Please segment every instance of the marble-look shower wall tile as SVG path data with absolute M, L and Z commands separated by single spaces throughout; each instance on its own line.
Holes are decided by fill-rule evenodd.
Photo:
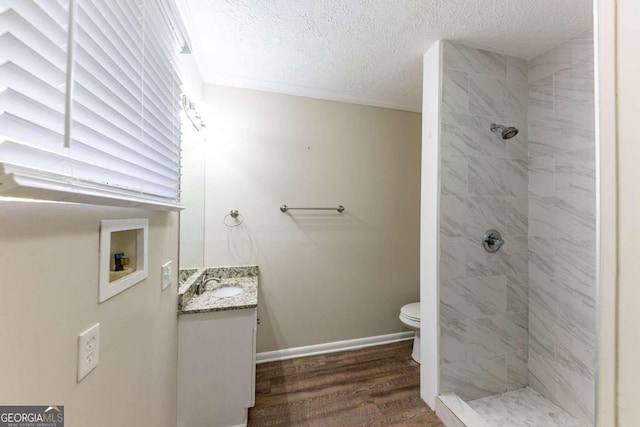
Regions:
M 505 354 L 510 351 L 518 350 L 515 342 L 511 342 L 507 333 L 506 319 L 504 315 L 493 316 L 493 317 L 477 319 L 471 319 L 467 321 L 467 339 L 475 359 L 480 358 L 487 358 Z
M 527 273 L 520 273 L 507 276 L 507 313 L 515 313 L 528 311 L 529 306 L 528 295 L 529 291 L 527 277 Z
M 468 94 L 468 74 L 463 72 L 451 70 L 446 70 L 443 76 L 442 87 L 442 110 L 445 111 L 466 113 L 468 110 L 469 101 Z
M 529 333 L 528 350 L 530 355 L 534 353 L 549 360 L 555 360 L 556 348 L 556 308 L 554 304 L 553 312 L 542 305 L 538 305 L 531 290 L 530 297 L 529 322 L 528 327 Z
M 520 130 L 519 134 L 515 137 L 509 140 L 506 146 L 507 154 L 507 158 L 511 159 L 515 159 L 528 160 L 528 124 L 521 124 L 514 120 L 509 121 L 516 126 Z M 502 120 L 503 124 L 507 122 L 506 118 L 505 120 Z
M 443 158 L 466 156 L 488 156 L 501 158 L 505 157 L 506 149 L 506 141 L 500 138 L 489 130 L 491 122 L 488 118 L 474 116 L 469 114 L 453 113 L 444 112 L 442 115 L 441 133 L 441 141 L 443 154 Z
M 558 67 L 557 56 L 558 54 L 556 49 L 553 49 L 536 57 L 529 62 L 528 77 L 529 84 L 537 83 L 540 79 L 551 77 Z
M 593 32 L 589 30 L 575 37 L 569 41 L 558 47 L 540 55 L 529 62 L 528 79 L 529 83 L 533 83 L 537 82 L 541 79 L 554 75 L 555 73 L 570 68 L 581 68 L 585 66 L 593 67 L 594 60 L 593 37 Z
M 562 402 L 567 412 L 574 414 L 575 417 L 582 420 L 588 420 L 593 419 L 593 407 L 595 400 L 595 391 L 591 384 L 595 379 L 587 377 L 577 372 L 570 367 L 557 363 L 557 390 L 556 399 Z
M 576 69 L 586 66 L 580 64 L 589 64 L 593 69 L 594 59 L 593 29 L 591 29 L 582 33 L 555 49 L 557 53 L 556 58 L 557 67 L 555 71 L 560 71 L 569 68 Z
M 530 236 L 528 240 L 528 267 L 529 287 L 532 287 L 531 280 L 536 280 L 543 283 L 551 280 L 555 277 L 556 271 L 556 239 L 552 237 L 548 237 Z
M 595 325 L 597 321 L 594 301 L 577 292 L 569 292 L 565 286 L 561 286 L 558 292 L 559 296 L 559 307 L 557 329 L 555 337 L 556 341 L 556 355 L 561 347 L 566 346 L 580 344 L 586 348 L 595 348 L 597 339 Z
M 510 341 L 512 344 L 511 346 L 520 350 L 528 349 L 528 309 L 523 311 L 507 313 L 506 315 L 506 331 Z
M 471 75 L 469 81 L 469 112 L 475 115 L 494 116 L 500 116 L 507 109 L 506 104 L 504 84 L 504 80 L 477 75 Z
M 530 387 L 552 401 L 557 401 L 558 391 L 558 371 L 556 362 L 554 357 L 541 354 L 535 351 L 535 347 L 530 347 L 528 355 L 528 382 Z
M 529 232 L 529 236 L 542 237 L 554 237 L 558 235 L 559 231 L 557 206 L 558 202 L 556 198 L 552 196 L 540 197 L 530 195 L 528 202 L 529 208 L 528 216 Z
M 530 276 L 528 281 L 529 285 L 528 295 L 529 307 L 530 310 L 536 309 L 530 313 L 530 318 L 539 318 L 544 321 L 547 321 L 548 317 L 539 317 L 538 309 L 543 309 L 547 315 L 551 315 L 550 320 L 557 322 L 558 294 L 558 284 L 553 278 L 549 279 L 539 276 Z M 553 328 L 549 331 L 553 333 Z
M 593 420 L 595 416 L 594 402 L 596 401 L 595 390 L 593 384 L 595 383 L 595 379 L 578 374 L 572 376 L 570 380 L 571 388 L 573 392 L 571 396 L 575 402 L 577 417 L 582 420 Z
M 562 330 L 558 335 L 558 343 L 556 357 L 557 363 L 563 366 L 586 378 L 594 379 L 596 374 L 595 366 L 597 354 L 594 347 L 579 340 L 569 335 L 562 335 Z
M 560 330 L 558 332 L 555 360 L 558 371 L 559 394 L 558 399 L 571 408 L 578 418 L 586 420 L 593 419 L 593 406 L 595 395 L 594 383 L 596 374 L 595 368 L 596 358 L 595 345 L 587 344 L 573 337 L 570 331 Z
M 447 279 L 466 278 L 466 248 L 468 244 L 468 240 L 466 238 L 458 237 L 447 237 L 441 232 L 440 240 L 439 275 L 441 281 Z
M 503 247 L 500 252 L 504 252 L 504 255 L 507 259 L 511 270 L 508 274 L 524 273 L 528 272 L 528 240 L 527 236 L 515 235 L 509 235 L 505 237 L 509 240 Z
M 588 31 L 531 61 L 529 69 L 529 228 L 528 263 L 529 345 L 528 378 L 530 386 L 574 416 L 592 425 L 594 412 L 596 331 L 595 282 L 595 221 L 595 130 L 593 43 L 593 33 Z
M 524 84 L 528 84 L 528 62 L 525 60 L 513 57 L 507 57 L 507 80 L 512 82 Z
M 440 199 L 440 233 L 441 239 L 446 238 L 455 237 L 464 238 L 470 230 L 473 219 L 466 210 L 466 198 L 458 196 L 452 196 L 442 195 Z
M 528 227 L 528 198 L 524 197 L 511 197 L 506 199 L 507 205 L 507 218 L 506 235 L 527 235 Z
M 502 355 L 489 358 L 457 363 L 447 364 L 441 366 L 440 389 L 440 393 L 452 392 L 456 394 L 466 401 L 501 393 L 506 392 L 506 356 Z
M 558 236 L 579 239 L 592 238 L 595 234 L 595 194 L 586 193 L 569 190 L 557 190 L 557 197 L 554 199 L 557 217 L 558 232 Z
M 466 323 L 464 319 L 454 317 L 449 319 L 444 313 L 450 312 L 450 308 L 445 304 L 441 303 L 441 320 L 439 347 L 440 359 L 441 364 L 453 363 L 466 361 L 468 357 L 468 345 L 466 339 Z
M 444 67 L 455 70 L 480 74 L 506 79 L 507 77 L 507 61 L 506 56 L 488 51 L 469 47 L 456 43 L 445 41 L 443 58 L 444 60 Z
M 468 213 L 471 218 L 469 224 L 468 233 L 465 234 L 465 237 L 475 239 L 483 236 L 487 226 L 491 224 L 499 229 L 504 229 L 506 222 L 506 201 L 504 197 L 469 197 L 465 199 L 465 205 Z
M 468 156 L 468 184 L 469 194 L 473 196 L 484 196 L 488 197 L 497 196 L 524 197 L 527 195 L 527 162 L 523 160 L 488 157 L 478 157 Z
M 447 196 L 441 196 L 441 203 L 440 232 L 442 236 L 451 237 L 463 237 L 468 238 L 472 236 L 480 240 L 487 228 L 493 228 L 504 229 L 506 222 L 506 203 L 504 197 L 471 197 Z
M 527 257 L 527 248 L 528 242 L 526 236 L 503 236 L 506 240 L 505 244 L 497 253 L 490 253 L 484 250 L 481 239 L 469 239 L 466 256 L 467 272 L 467 277 L 474 277 L 503 275 L 511 275 L 519 273 L 526 273 L 528 268 Z
M 445 195 L 468 196 L 468 160 L 464 157 L 456 157 L 452 158 L 441 158 L 441 169 L 440 173 L 441 179 L 441 194 Z
M 469 112 L 476 115 L 493 116 L 499 116 L 507 118 L 519 118 L 526 117 L 528 108 L 528 86 L 524 84 L 513 83 L 504 80 L 471 74 L 469 77 Z
M 537 157 L 569 151 L 588 149 L 594 149 L 595 132 L 591 129 L 585 129 L 568 126 L 555 118 L 542 121 L 538 120 L 533 120 L 529 122 L 529 153 L 530 157 Z
M 554 196 L 556 188 L 555 185 L 555 164 L 553 156 L 545 156 L 541 157 L 533 158 L 529 161 L 528 168 L 528 175 L 529 195 L 540 197 L 547 196 Z
M 481 277 L 441 281 L 440 299 L 441 303 L 448 308 L 450 315 L 457 319 L 476 319 L 505 313 L 507 305 L 506 293 L 507 285 L 507 280 L 506 276 L 494 276 L 492 277 Z
M 528 193 L 528 165 L 527 161 L 516 159 L 506 159 L 504 168 L 505 172 L 503 180 L 505 180 L 504 187 L 505 196 L 516 197 L 526 197 Z
M 493 256 L 487 255 L 481 245 L 481 240 L 477 240 L 477 245 L 467 246 L 466 271 L 467 277 L 492 277 L 498 275 L 514 274 L 516 271 L 508 262 L 508 258 L 505 256 Z
M 528 351 L 526 348 L 523 350 L 512 352 L 506 354 L 507 372 L 507 391 L 515 390 L 523 388 L 528 385 L 528 368 L 527 364 L 528 360 Z
M 539 309 L 545 310 L 545 316 L 540 317 L 544 322 L 552 321 L 554 327 L 557 322 L 558 300 L 558 290 L 559 284 L 553 274 L 549 274 L 545 271 L 537 271 L 539 272 L 529 273 L 528 280 L 529 290 L 528 290 L 530 318 L 540 316 Z
M 444 66 L 441 125 L 440 269 L 440 327 L 442 392 L 449 388 L 463 396 L 484 396 L 508 389 L 506 353 L 519 354 L 527 350 L 528 309 L 527 300 L 528 156 L 528 69 L 526 61 L 446 42 L 444 46 Z M 482 240 L 484 233 L 491 228 L 499 230 L 507 242 L 499 252 L 491 254 L 484 250 Z M 520 131 L 516 137 L 505 141 L 498 132 L 491 132 L 491 123 L 517 127 Z M 512 376 L 519 377 L 512 383 L 523 384 L 526 379 L 521 364 L 512 363 Z
M 476 358 L 481 358 L 490 357 L 507 353 L 526 349 L 528 344 L 528 333 L 527 312 L 523 313 L 517 313 L 503 314 L 485 318 L 467 320 L 466 330 L 467 334 L 466 338 L 468 343 L 471 347 L 471 354 Z
M 555 252 L 554 277 L 565 283 L 577 284 L 584 293 L 590 295 L 595 299 L 595 289 L 593 285 L 596 278 L 596 261 L 595 244 L 594 236 L 590 239 L 575 239 L 559 238 L 554 240 Z
M 553 111 L 553 77 L 549 76 L 540 80 L 533 84 L 529 85 L 528 114 L 528 118 L 530 121 L 535 120 L 546 120 L 552 117 Z
M 595 129 L 595 105 L 593 101 L 589 102 L 576 104 L 554 102 L 554 112 L 556 120 L 563 126 L 587 130 L 593 132 Z
M 555 174 L 556 180 L 555 185 L 557 190 L 570 190 L 581 193 L 593 194 L 595 187 L 595 148 L 560 153 L 555 156 Z
M 583 64 L 577 64 L 577 67 L 568 68 L 557 72 L 554 76 L 553 87 L 554 101 L 560 103 L 566 104 L 585 103 L 593 103 L 595 98 L 594 89 L 594 76 L 593 61 L 590 59 Z
M 492 157 L 469 157 L 469 194 L 475 196 L 505 196 L 506 179 L 505 159 Z

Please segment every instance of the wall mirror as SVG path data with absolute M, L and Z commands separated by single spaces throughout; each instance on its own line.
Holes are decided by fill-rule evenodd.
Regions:
M 182 202 L 185 207 L 180 213 L 180 245 L 179 268 L 184 269 L 199 268 L 204 266 L 204 240 L 205 218 L 205 174 L 206 168 L 205 139 L 204 132 L 197 130 L 184 115 L 182 121 L 182 180 L 181 184 Z

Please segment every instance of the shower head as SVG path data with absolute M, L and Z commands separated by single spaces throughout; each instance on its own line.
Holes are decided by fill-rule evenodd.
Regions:
M 514 137 L 518 134 L 519 130 L 517 128 L 513 127 L 507 127 L 493 123 L 492 122 L 490 129 L 493 133 L 497 131 L 495 130 L 502 129 L 501 135 L 503 139 L 510 139 Z

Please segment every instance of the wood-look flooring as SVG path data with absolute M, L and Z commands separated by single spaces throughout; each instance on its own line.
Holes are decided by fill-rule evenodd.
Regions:
M 248 427 L 295 426 L 313 427 L 342 426 L 415 426 L 444 427 L 444 425 L 419 397 L 420 380 L 419 365 L 411 359 L 412 340 L 398 343 L 345 352 L 260 364 L 256 371 L 256 393 L 255 406 L 249 410 Z

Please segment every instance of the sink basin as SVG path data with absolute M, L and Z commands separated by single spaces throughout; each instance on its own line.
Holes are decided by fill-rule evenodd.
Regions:
M 243 290 L 241 287 L 237 286 L 223 286 L 211 291 L 211 294 L 215 297 L 229 297 L 234 296 L 240 294 Z

